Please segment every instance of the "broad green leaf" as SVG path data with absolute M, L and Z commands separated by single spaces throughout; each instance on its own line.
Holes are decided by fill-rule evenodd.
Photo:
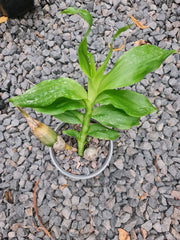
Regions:
M 89 126 L 88 135 L 101 139 L 114 140 L 119 137 L 119 133 L 116 130 L 110 129 L 98 123 L 94 123 Z
M 100 81 L 104 73 L 109 60 L 110 60 L 113 50 L 113 49 L 112 45 L 114 40 L 123 32 L 124 32 L 130 28 L 133 24 L 128 24 L 130 25 L 127 25 L 117 30 L 117 31 L 114 35 L 110 45 L 110 49 L 108 54 L 105 60 L 99 69 L 98 69 L 94 79 L 97 81 L 100 79 Z
M 79 136 L 79 132 L 73 129 L 68 129 L 70 130 L 65 130 L 64 129 L 63 134 L 65 134 L 69 136 L 75 137 L 77 140 Z
M 111 104 L 116 108 L 121 109 L 131 116 L 138 117 L 144 116 L 152 113 L 157 110 L 144 95 L 132 91 L 126 90 L 106 90 L 99 95 L 96 101 L 96 103 L 108 105 Z
M 94 75 L 95 65 L 94 60 L 92 54 L 88 53 L 87 48 L 87 37 L 91 30 L 92 22 L 93 22 L 91 14 L 87 11 L 83 9 L 78 9 L 71 7 L 70 7 L 61 12 L 61 13 L 70 14 L 80 14 L 81 17 L 88 23 L 89 27 L 87 31 L 84 36 L 84 37 L 79 46 L 78 51 L 79 63 L 83 72 L 90 78 Z
M 59 98 L 53 102 L 53 103 L 48 106 L 40 108 L 34 108 L 35 111 L 46 114 L 53 115 L 57 115 L 63 113 L 68 110 L 72 110 L 79 109 L 84 107 L 84 103 L 83 100 L 74 100 L 61 97 L 63 98 Z
M 151 45 L 144 45 L 142 46 L 138 46 L 133 48 L 126 52 L 119 58 L 115 64 L 113 69 L 108 73 L 104 76 L 102 83 L 99 88 L 99 92 L 101 92 L 105 90 L 128 86 L 136 83 L 140 81 L 145 75 L 154 70 L 160 67 L 161 63 L 171 54 L 177 52 L 174 50 L 165 50 L 155 46 Z
M 103 125 L 116 128 L 119 129 L 128 129 L 135 125 L 139 125 L 139 118 L 127 115 L 124 111 L 116 108 L 111 105 L 108 105 L 104 106 L 100 106 L 94 109 L 92 115 L 92 117 Z
M 67 78 L 63 77 L 55 80 L 45 80 L 34 86 L 28 90 L 23 94 L 19 96 L 14 97 L 9 100 L 11 102 L 16 106 L 18 105 L 22 107 L 30 107 L 39 108 L 47 106 L 51 104 L 57 99 L 61 97 L 63 97 L 76 100 L 86 99 L 87 98 L 87 94 L 83 87 L 80 84 L 73 80 L 69 78 Z
M 54 117 L 66 123 L 77 124 L 81 124 L 83 121 L 84 115 L 80 112 L 76 110 L 70 110 L 68 111 L 67 111 L 63 113 L 58 115 L 54 115 Z

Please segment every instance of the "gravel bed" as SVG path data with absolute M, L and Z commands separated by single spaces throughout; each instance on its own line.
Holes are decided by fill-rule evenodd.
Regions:
M 171 193 L 180 193 L 180 130 L 180 62 L 178 54 L 171 55 L 160 68 L 153 73 L 148 74 L 141 82 L 128 88 L 146 95 L 159 111 L 141 119 L 141 125 L 125 131 L 121 131 L 120 138 L 114 141 L 113 157 L 110 164 L 100 176 L 89 180 L 76 181 L 71 180 L 59 174 L 51 163 L 48 148 L 43 146 L 32 135 L 26 122 L 18 110 L 7 102 L 10 97 L 20 94 L 41 80 L 58 78 L 62 76 L 71 77 L 83 85 L 87 83 L 79 67 L 77 56 L 78 45 L 88 26 L 77 16 L 68 16 L 58 13 L 69 6 L 79 7 L 89 10 L 93 16 L 93 27 L 88 39 L 88 48 L 95 56 L 97 67 L 103 62 L 108 51 L 108 45 L 114 32 L 120 27 L 131 22 L 130 13 L 150 28 L 142 30 L 133 27 L 116 40 L 113 47 L 118 47 L 122 45 L 124 38 L 126 38 L 126 45 L 124 50 L 113 53 L 109 66 L 109 70 L 121 54 L 126 50 L 132 48 L 135 41 L 143 39 L 149 43 L 167 49 L 174 49 L 179 51 L 180 4 L 179 0 L 167 1 L 155 0 L 129 1 L 125 0 L 93 1 L 56 0 L 42 1 L 36 0 L 34 12 L 26 14 L 23 19 L 14 19 L 0 25 L 0 151 L 0 239 L 37 240 L 46 240 L 50 239 L 43 231 L 34 212 L 33 203 L 33 192 L 36 181 L 40 179 L 37 190 L 37 205 L 40 217 L 44 225 L 51 233 L 54 239 L 63 240 L 118 240 L 118 228 L 122 228 L 128 232 L 132 239 L 143 240 L 142 228 L 147 232 L 147 240 L 175 240 L 180 239 L 180 199 Z M 34 113 L 31 109 L 26 109 L 29 114 L 53 128 L 58 124 L 57 120 L 48 116 Z M 9 203 L 4 199 L 9 189 L 13 197 L 13 203 Z

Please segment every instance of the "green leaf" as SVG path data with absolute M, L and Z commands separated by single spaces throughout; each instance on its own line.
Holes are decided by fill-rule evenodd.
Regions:
M 91 30 L 92 22 L 93 22 L 91 14 L 87 11 L 83 9 L 78 9 L 71 7 L 70 7 L 61 12 L 61 13 L 70 14 L 80 14 L 81 17 L 88 23 L 89 27 L 87 31 L 84 36 L 84 37 L 79 46 L 78 51 L 79 63 L 83 72 L 90 78 L 94 75 L 95 71 L 95 63 L 92 54 L 88 53 L 87 48 L 87 37 Z
M 54 117 L 66 123 L 77 124 L 81 124 L 83 121 L 84 115 L 80 112 L 76 110 L 70 110 L 72 111 L 67 111 L 63 113 L 58 115 L 54 115 Z
M 43 81 L 29 89 L 23 94 L 19 96 L 14 97 L 9 100 L 11 102 L 16 106 L 18 105 L 22 107 L 35 107 L 39 108 L 47 106 L 51 104 L 57 99 L 61 97 L 63 97 L 76 100 L 86 99 L 87 98 L 87 94 L 83 87 L 80 84 L 73 80 L 69 78 L 68 78 L 63 77 L 56 80 L 47 80 Z
M 68 110 L 73 110 L 77 109 L 84 108 L 84 102 L 81 100 L 73 100 L 66 98 L 62 98 L 64 97 L 60 98 L 59 98 L 53 102 L 53 103 L 48 106 L 40 108 L 34 108 L 35 111 L 46 114 L 53 115 L 57 115 L 63 113 Z
M 99 88 L 99 92 L 101 92 L 105 90 L 128 86 L 136 83 L 140 81 L 145 75 L 154 70 L 160 67 L 161 63 L 171 54 L 177 52 L 174 50 L 165 50 L 155 46 L 151 45 L 144 45 L 142 46 L 138 46 L 133 48 L 126 52 L 119 58 L 115 64 L 113 69 L 108 73 L 104 76 L 102 83 Z
M 114 35 L 112 40 L 111 43 L 112 44 L 115 39 L 123 32 L 124 32 L 130 28 L 133 24 L 128 24 L 130 25 L 127 25 L 117 30 L 117 31 Z
M 86 10 L 82 9 L 78 9 L 73 7 L 69 7 L 64 10 L 60 12 L 62 13 L 71 15 L 76 14 L 80 14 L 81 17 L 88 23 L 90 27 L 92 26 L 92 22 L 93 22 L 91 14 Z
M 69 136 L 75 137 L 77 140 L 79 136 L 79 132 L 73 129 L 67 129 L 69 130 L 65 130 L 64 129 L 63 134 L 65 134 Z
M 101 139 L 114 140 L 119 137 L 119 133 L 116 130 L 110 129 L 98 123 L 94 123 L 89 126 L 88 135 Z
M 135 125 L 139 125 L 139 118 L 127 115 L 125 112 L 112 106 L 113 105 L 108 105 L 104 106 L 100 106 L 94 109 L 92 115 L 92 117 L 103 125 L 116 128 L 119 129 L 128 129 Z
M 131 116 L 138 117 L 144 116 L 152 113 L 157 110 L 144 95 L 132 91 L 126 90 L 106 90 L 100 94 L 96 100 L 96 103 L 108 105 L 111 104 L 116 108 L 121 109 Z
M 88 53 L 88 57 L 90 62 L 90 76 L 93 77 L 96 73 L 96 68 L 93 56 L 91 53 Z
M 100 81 L 104 73 L 109 60 L 110 60 L 113 50 L 113 49 L 112 45 L 114 40 L 123 32 L 124 32 L 130 28 L 133 24 L 128 24 L 130 25 L 127 25 L 117 30 L 117 31 L 114 35 L 110 45 L 110 49 L 108 54 L 105 60 L 101 66 L 97 71 L 95 78 L 95 80 L 100 79 Z

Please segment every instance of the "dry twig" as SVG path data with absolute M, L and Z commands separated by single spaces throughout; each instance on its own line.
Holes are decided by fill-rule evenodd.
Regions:
M 52 238 L 51 234 L 49 232 L 44 226 L 38 214 L 37 206 L 36 197 L 36 193 L 38 184 L 40 180 L 38 180 L 35 184 L 33 195 L 33 200 L 35 212 L 39 221 L 41 226 L 46 234 L 51 238 Z
M 158 174 L 160 173 L 160 170 L 157 164 L 159 156 L 157 154 L 154 161 L 154 164 L 157 170 Z

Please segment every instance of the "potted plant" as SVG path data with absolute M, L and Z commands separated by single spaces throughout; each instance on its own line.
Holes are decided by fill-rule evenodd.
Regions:
M 123 32 L 129 29 L 133 24 L 128 25 L 121 28 L 115 33 L 109 47 L 109 52 L 103 64 L 97 70 L 93 56 L 87 49 L 87 37 L 91 30 L 92 22 L 92 15 L 86 10 L 69 7 L 61 13 L 70 14 L 79 14 L 88 23 L 89 27 L 80 44 L 78 50 L 79 63 L 82 70 L 86 75 L 88 79 L 88 86 L 86 90 L 76 81 L 66 77 L 62 77 L 55 80 L 46 80 L 39 83 L 28 90 L 24 94 L 11 98 L 10 102 L 17 106 L 26 118 L 35 136 L 44 144 L 51 147 L 50 153 L 54 158 L 54 149 L 59 151 L 63 150 L 71 152 L 76 151 L 59 136 L 54 130 L 32 118 L 21 108 L 24 107 L 31 107 L 36 111 L 45 114 L 49 114 L 62 121 L 69 124 L 75 124 L 76 129 L 66 129 L 62 133 L 76 139 L 77 143 L 77 151 L 79 158 L 86 154 L 86 158 L 96 157 L 98 151 L 93 147 L 86 147 L 90 137 L 110 140 L 109 150 L 112 154 L 112 141 L 119 137 L 118 129 L 128 129 L 135 125 L 139 125 L 139 118 L 157 110 L 146 97 L 133 91 L 119 89 L 139 82 L 148 73 L 157 69 L 166 58 L 171 54 L 177 52 L 174 50 L 165 50 L 152 45 L 144 45 L 135 47 L 129 50 L 119 57 L 112 69 L 107 74 L 105 71 L 113 51 L 113 41 Z M 78 179 L 89 178 L 97 174 L 92 174 L 77 176 Z M 52 160 L 61 172 L 62 168 L 59 165 L 57 160 Z M 63 170 L 63 174 L 66 174 L 71 177 L 76 178 L 73 174 Z M 91 119 L 96 121 L 91 123 Z M 84 109 L 84 113 L 80 110 Z

